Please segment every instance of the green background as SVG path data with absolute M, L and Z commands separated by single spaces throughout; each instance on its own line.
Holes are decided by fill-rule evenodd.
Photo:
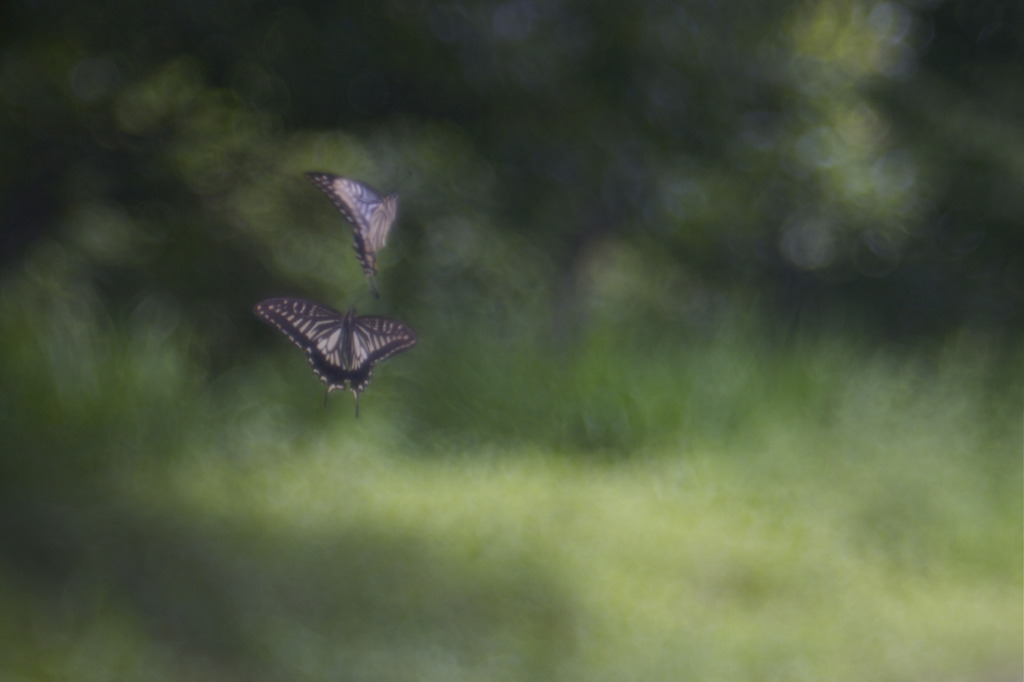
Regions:
M 6 680 L 1018 680 L 1024 673 L 1022 591 L 1024 488 L 1024 11 L 1018 2 L 614 1 L 77 3 L 13 0 L 0 17 L 0 675 Z M 327 403 L 301 352 L 251 314 L 252 304 L 271 296 L 298 296 L 404 320 L 419 334 L 417 347 L 378 366 L 355 419 L 350 396 L 336 392 Z M 380 300 L 371 298 L 351 248 L 351 228 L 302 173 L 311 169 L 351 176 L 400 195 L 398 220 L 380 257 Z

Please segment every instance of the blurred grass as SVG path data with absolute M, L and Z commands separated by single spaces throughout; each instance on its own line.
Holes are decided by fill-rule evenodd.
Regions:
M 7 645 L 0 661 L 4 679 L 399 680 L 837 679 L 1015 679 L 1021 670 L 1022 594 L 1021 351 L 966 332 L 930 350 L 871 347 L 828 335 L 799 334 L 788 343 L 767 342 L 748 319 L 690 332 L 634 333 L 630 325 L 602 326 L 577 347 L 552 350 L 525 335 L 459 339 L 422 332 L 449 322 L 418 320 L 424 347 L 380 368 L 357 421 L 344 395 L 320 409 L 321 386 L 287 343 L 270 362 L 247 355 L 219 377 L 205 378 L 191 352 L 188 324 L 145 303 L 127 320 L 110 320 L 87 295 L 47 292 L 37 284 L 8 286 L 0 303 L 4 432 L 0 631 Z

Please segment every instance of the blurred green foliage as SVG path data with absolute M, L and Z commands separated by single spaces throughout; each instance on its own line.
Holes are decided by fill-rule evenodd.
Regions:
M 644 260 L 666 258 L 682 301 L 739 287 L 743 297 L 758 291 L 768 315 L 817 319 L 826 309 L 854 316 L 873 333 L 903 336 L 949 331 L 963 324 L 1019 330 L 1024 296 L 1021 99 L 1015 94 L 1023 72 L 1019 8 L 1013 2 L 865 3 L 856 0 L 745 2 L 726 13 L 715 3 L 561 3 L 545 6 L 525 0 L 445 4 L 307 3 L 284 8 L 272 3 L 137 6 L 113 0 L 92 5 L 13 3 L 4 33 L 0 128 L 9 142 L 1 159 L 4 260 L 10 269 L 39 240 L 79 238 L 87 242 L 91 276 L 113 302 L 131 308 L 146 288 L 201 317 L 213 344 L 245 344 L 251 330 L 214 329 L 267 281 L 312 289 L 326 273 L 323 262 L 345 238 L 329 209 L 295 175 L 315 165 L 402 191 L 401 239 L 394 239 L 391 300 L 408 290 L 434 285 L 466 306 L 517 291 L 527 297 L 554 296 L 560 319 L 574 317 L 602 278 L 591 278 L 594 256 L 626 248 Z M 498 248 L 496 232 L 516 235 L 504 251 Z M 291 257 L 288 269 L 266 260 Z
M 1024 309 L 1024 13 L 1015 2 L 864 2 L 857 0 L 626 3 L 516 0 L 439 3 L 74 3 L 13 0 L 0 23 L 0 607 L 0 677 L 16 680 L 575 679 L 1019 679 L 1022 664 Z M 321 409 L 322 389 L 299 352 L 250 314 L 258 299 L 293 294 L 400 318 L 418 330 L 419 346 L 379 367 L 356 421 L 343 394 Z M 301 175 L 306 170 L 336 171 L 400 193 L 399 219 L 381 259 L 381 300 L 371 300 L 339 214 Z

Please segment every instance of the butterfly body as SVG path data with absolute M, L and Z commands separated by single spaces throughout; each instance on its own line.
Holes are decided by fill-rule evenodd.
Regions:
M 414 331 L 404 324 L 388 317 L 370 315 L 358 316 L 354 307 L 343 315 L 336 310 L 309 300 L 293 298 L 274 298 L 262 301 L 254 307 L 254 312 L 262 319 L 282 332 L 296 345 L 306 352 L 312 370 L 327 386 L 324 402 L 331 391 L 349 389 L 355 398 L 358 417 L 358 396 L 370 382 L 375 364 L 414 346 L 417 340 Z
M 377 270 L 377 252 L 385 246 L 387 237 L 397 215 L 397 194 L 382 196 L 376 189 L 358 181 L 324 172 L 306 172 L 307 178 L 329 197 L 344 217 L 354 228 L 353 247 L 362 267 L 370 282 L 371 289 L 375 297 L 379 296 L 374 281 Z

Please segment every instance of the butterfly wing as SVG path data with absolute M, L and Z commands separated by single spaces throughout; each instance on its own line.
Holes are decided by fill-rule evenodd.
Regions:
M 345 388 L 346 382 L 359 383 L 364 386 L 369 380 L 369 367 L 362 367 L 353 363 L 350 342 L 350 318 L 326 306 L 305 299 L 275 298 L 262 301 L 254 307 L 254 312 L 262 319 L 282 332 L 296 345 L 307 353 L 309 363 L 314 373 L 327 384 L 328 392 Z
M 358 181 L 322 172 L 307 172 L 306 176 L 322 191 L 329 197 L 342 214 L 354 227 L 354 236 L 353 247 L 364 271 L 369 277 L 376 274 L 377 252 L 385 246 L 388 233 L 397 215 L 397 196 L 393 194 L 383 197 L 371 187 Z
M 282 332 L 297 346 L 305 351 L 313 371 L 327 386 L 327 392 L 344 389 L 347 382 L 356 400 L 356 413 L 358 417 L 358 394 L 364 390 L 371 380 L 374 364 L 415 346 L 417 339 L 411 328 L 396 320 L 381 316 L 356 316 L 353 308 L 344 315 L 326 306 L 305 299 L 275 298 L 262 301 L 254 307 L 254 312 L 262 319 Z
M 366 236 L 366 241 L 368 249 L 375 253 L 385 246 L 387 237 L 397 215 L 397 195 L 392 194 L 381 198 L 379 203 L 372 212 L 370 220 L 370 228 Z
M 397 320 L 381 316 L 357 316 L 352 321 L 352 357 L 354 366 L 368 368 L 368 373 L 365 383 L 361 386 L 353 382 L 352 388 L 361 392 L 372 375 L 372 369 L 375 364 L 413 347 L 418 341 L 412 329 Z

